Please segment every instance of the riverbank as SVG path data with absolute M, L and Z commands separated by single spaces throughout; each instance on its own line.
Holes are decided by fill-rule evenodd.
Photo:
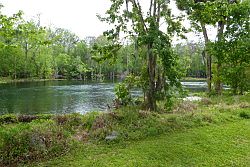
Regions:
M 150 137 L 139 141 L 123 143 L 124 144 L 103 145 L 99 145 L 98 148 L 94 145 L 88 145 L 80 148 L 66 156 L 56 158 L 50 161 L 37 164 L 37 166 L 43 167 L 47 166 L 66 167 L 92 166 L 99 167 L 115 167 L 119 166 L 121 167 L 136 166 L 153 167 L 157 166 L 161 167 L 172 166 L 250 166 L 250 121 L 243 120 L 236 122 L 232 122 L 221 125 L 217 125 L 213 126 L 196 128 L 190 130 L 162 135 L 155 137 Z
M 85 115 L 76 114 L 64 115 L 39 115 L 35 116 L 13 115 L 5 115 L 0 117 L 0 151 L 1 155 L 0 162 L 0 166 L 10 166 L 25 165 L 38 166 L 37 161 L 53 159 L 47 163 L 40 163 L 41 166 L 113 166 L 124 166 L 126 163 L 129 166 L 143 166 L 159 164 L 163 166 L 168 165 L 176 165 L 190 164 L 190 166 L 197 164 L 208 166 L 212 166 L 223 162 L 226 166 L 231 163 L 235 163 L 241 165 L 245 165 L 247 156 L 249 156 L 249 144 L 250 140 L 249 131 L 250 105 L 250 93 L 243 96 L 235 96 L 205 97 L 200 101 L 195 102 L 185 101 L 178 101 L 172 111 L 165 111 L 160 104 L 159 112 L 150 112 L 142 110 L 135 106 L 131 107 L 122 108 L 118 110 L 106 113 L 89 113 Z M 229 138 L 231 143 L 235 143 L 240 146 L 240 150 L 229 147 Z M 215 159 L 211 156 L 217 155 Z M 213 136 L 212 131 L 216 131 Z M 229 157 L 233 161 L 228 161 Z
M 205 78 L 199 78 L 189 77 L 185 77 L 180 80 L 182 81 L 187 81 L 200 82 L 205 82 L 208 80 Z
M 39 82 L 50 81 L 54 81 L 67 80 L 65 79 L 42 79 L 34 78 L 20 79 L 14 79 L 8 78 L 4 77 L 6 78 L 0 78 L 0 84 L 13 83 L 29 82 Z
M 34 78 L 18 79 L 13 79 L 6 77 L 0 77 L 0 84 L 7 83 L 12 83 L 27 82 L 32 82 L 47 81 L 55 81 L 68 80 L 66 79 L 42 79 Z M 206 82 L 206 78 L 196 78 L 190 77 L 186 77 L 181 80 L 183 81 L 193 81 Z

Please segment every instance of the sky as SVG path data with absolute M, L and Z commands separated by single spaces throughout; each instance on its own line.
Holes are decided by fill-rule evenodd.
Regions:
M 4 6 L 3 10 L 2 10 L 4 14 L 10 15 L 16 13 L 21 10 L 25 13 L 24 18 L 29 19 L 37 17 L 37 15 L 40 15 L 40 20 L 42 25 L 47 26 L 51 25 L 55 27 L 65 28 L 70 30 L 77 35 L 82 38 L 86 36 L 98 36 L 102 34 L 102 32 L 108 29 L 108 25 L 104 23 L 100 22 L 96 16 L 97 13 L 104 14 L 106 10 L 109 6 L 109 1 L 107 0 L 46 0 L 0 0 L 0 1 Z
M 24 18 L 28 20 L 35 18 L 40 14 L 40 21 L 43 26 L 49 26 L 68 29 L 77 35 L 82 39 L 88 36 L 97 36 L 101 35 L 104 31 L 109 29 L 109 27 L 106 23 L 100 22 L 96 16 L 96 14 L 104 15 L 106 10 L 109 8 L 109 0 L 0 0 L 0 3 L 5 6 L 2 10 L 2 13 L 9 15 L 16 13 L 21 9 L 24 13 Z M 194 40 L 194 39 L 198 40 L 200 38 L 194 34 L 189 34 L 187 38 Z M 171 5 L 173 9 L 173 13 L 178 13 L 178 10 L 172 5 Z M 149 0 L 147 0 L 140 0 L 145 2 Z

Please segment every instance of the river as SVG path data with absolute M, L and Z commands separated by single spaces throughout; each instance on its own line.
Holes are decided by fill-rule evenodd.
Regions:
M 43 82 L 30 82 L 18 83 L 0 84 L 0 115 L 9 113 L 26 114 L 59 114 L 70 113 L 75 112 L 84 113 L 92 111 L 105 111 L 108 104 L 112 104 L 112 100 L 114 99 L 114 83 L 106 82 L 108 83 L 93 83 L 89 82 L 85 83 L 81 81 L 47 81 Z M 202 91 L 206 90 L 206 82 L 182 82 L 183 85 L 190 90 L 195 91 Z M 133 91 L 133 95 L 137 96 L 141 94 L 140 91 Z

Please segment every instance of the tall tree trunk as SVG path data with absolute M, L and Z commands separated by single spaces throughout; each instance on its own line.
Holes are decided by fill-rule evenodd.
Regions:
M 217 61 L 217 78 L 215 84 L 215 89 L 217 94 L 220 95 L 222 92 L 221 74 L 222 59 L 221 57 L 217 57 L 218 61 L 217 59 L 218 63 Z M 219 21 L 218 24 L 218 33 L 217 38 L 218 36 L 218 42 L 221 42 L 223 39 L 223 33 L 225 25 L 223 21 Z M 220 55 L 221 56 L 223 56 L 222 52 Z
M 149 87 L 147 93 L 147 99 L 148 109 L 152 111 L 155 111 L 156 109 L 156 100 L 155 93 L 156 95 L 155 84 L 155 77 L 156 61 L 156 56 L 153 54 L 152 49 L 153 45 L 152 44 L 148 44 L 147 48 L 148 62 L 148 67 L 149 83 Z
M 217 71 L 217 78 L 215 84 L 215 88 L 216 94 L 220 95 L 222 92 L 222 88 L 221 77 L 220 79 L 221 75 L 221 67 L 222 65 L 220 61 L 219 60 L 216 67 Z
M 207 33 L 207 28 L 206 30 L 205 24 L 201 23 L 201 26 L 202 30 L 205 43 L 205 47 L 203 53 L 205 56 L 207 60 L 206 62 L 207 70 L 207 78 L 208 92 L 211 93 L 212 88 L 211 84 L 212 86 L 212 67 L 211 69 L 212 64 L 212 60 L 211 56 L 207 51 L 207 45 L 209 41 Z

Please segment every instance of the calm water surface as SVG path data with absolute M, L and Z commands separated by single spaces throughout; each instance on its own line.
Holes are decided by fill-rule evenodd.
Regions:
M 0 114 L 13 113 L 27 114 L 50 113 L 70 113 L 74 112 L 85 113 L 91 111 L 105 111 L 108 104 L 112 104 L 112 100 L 114 99 L 114 83 L 86 83 L 79 81 L 46 81 L 44 82 L 32 82 L 20 83 L 4 84 L 0 84 Z M 207 85 L 203 82 L 198 83 L 196 82 L 183 82 L 184 87 L 186 87 L 192 90 L 205 90 Z M 133 94 L 137 96 L 141 94 L 140 91 L 134 91 Z

